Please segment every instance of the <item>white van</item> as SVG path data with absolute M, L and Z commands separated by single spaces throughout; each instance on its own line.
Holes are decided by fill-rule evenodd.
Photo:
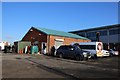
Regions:
M 4 50 L 5 43 L 4 42 L 0 42 L 0 46 L 1 50 Z
M 109 52 L 107 50 L 103 50 L 103 43 L 101 42 L 73 42 L 75 43 L 71 43 L 71 45 L 77 45 L 75 44 L 79 45 L 79 46 L 82 50 L 89 51 L 90 52 L 92 57 L 94 57 L 96 55 L 98 57 L 102 57 L 109 56 Z

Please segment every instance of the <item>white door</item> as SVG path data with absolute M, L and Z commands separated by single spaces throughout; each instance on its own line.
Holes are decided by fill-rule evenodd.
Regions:
M 42 54 L 46 54 L 46 42 L 42 42 L 41 44 L 41 48 Z
M 57 40 L 55 40 L 55 49 L 56 49 L 58 49 L 62 44 L 63 46 L 63 41 Z M 56 55 L 56 50 L 55 51 L 54 55 Z
M 60 47 L 63 43 L 63 41 L 55 41 L 55 47 L 56 49 L 59 48 L 59 45 Z

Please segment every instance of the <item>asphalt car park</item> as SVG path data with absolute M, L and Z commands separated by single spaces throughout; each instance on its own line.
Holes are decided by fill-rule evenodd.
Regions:
M 102 58 L 98 58 L 97 60 L 91 59 L 82 61 L 78 61 L 71 59 L 66 59 L 49 56 L 43 55 L 38 55 L 24 54 L 20 54 L 10 53 L 6 54 L 2 53 L 2 77 L 5 78 L 71 78 L 75 79 L 84 78 L 117 78 L 119 75 L 119 71 L 118 67 L 119 67 L 118 61 L 119 63 L 119 58 L 118 56 Z

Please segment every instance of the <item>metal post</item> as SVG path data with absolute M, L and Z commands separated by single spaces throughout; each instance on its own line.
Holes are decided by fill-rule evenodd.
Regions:
M 107 37 L 108 45 L 108 49 L 110 49 L 109 42 L 109 29 L 107 29 Z
M 96 32 L 96 41 L 98 41 L 99 43 L 100 39 L 99 41 L 100 33 L 101 32 Z

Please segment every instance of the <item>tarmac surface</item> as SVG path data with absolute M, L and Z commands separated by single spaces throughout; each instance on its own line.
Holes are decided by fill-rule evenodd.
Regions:
M 119 59 L 119 57 L 117 56 L 113 57 L 99 58 L 98 60 L 90 59 L 86 61 L 79 61 L 68 59 L 64 59 L 48 56 L 44 55 L 26 54 L 6 53 L 8 54 L 2 53 L 0 53 L 0 58 L 2 58 L 2 78 L 61 78 L 77 79 L 84 78 L 118 78 L 119 74 L 119 68 L 118 70 L 119 64 L 118 65 Z

